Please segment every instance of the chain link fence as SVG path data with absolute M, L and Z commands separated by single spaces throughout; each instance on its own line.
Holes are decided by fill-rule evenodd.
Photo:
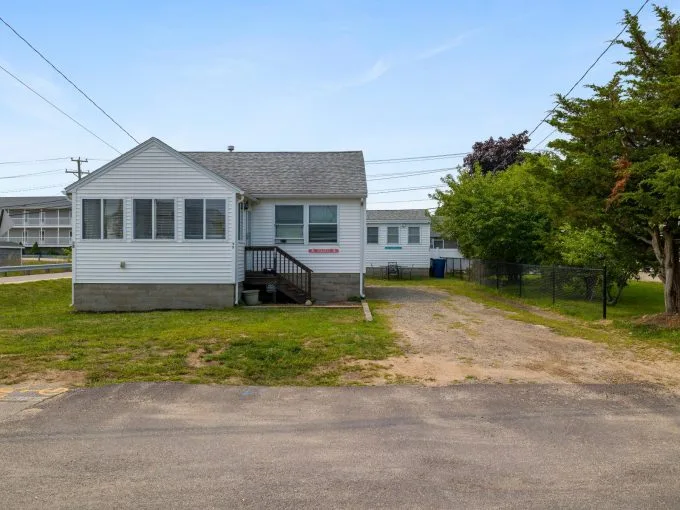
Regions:
M 607 305 L 607 279 L 606 268 L 586 268 L 559 266 L 546 266 L 468 259 L 447 259 L 447 271 L 455 277 L 485 286 L 495 288 L 501 293 L 536 301 L 545 304 L 555 304 L 559 302 L 577 302 L 589 304 L 602 309 L 602 317 L 606 319 Z

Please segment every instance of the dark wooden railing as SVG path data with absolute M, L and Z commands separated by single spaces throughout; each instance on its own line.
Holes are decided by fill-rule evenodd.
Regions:
M 311 274 L 313 271 L 307 266 L 277 246 L 247 246 L 245 249 L 246 274 L 251 273 L 276 275 L 278 279 L 296 287 L 305 293 L 306 299 L 311 299 Z

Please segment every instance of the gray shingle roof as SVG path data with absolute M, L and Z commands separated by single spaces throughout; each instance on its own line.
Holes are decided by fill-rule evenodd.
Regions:
M 366 210 L 366 217 L 367 221 L 405 221 L 430 222 L 430 218 L 427 214 L 426 210 L 422 209 L 404 209 L 400 210 Z
M 232 183 L 254 197 L 273 195 L 339 195 L 366 196 L 367 192 L 364 158 L 362 151 L 332 152 L 237 152 L 182 152 L 180 153 Z
M 0 209 L 20 209 L 25 208 L 29 209 L 52 208 L 71 208 L 71 202 L 63 195 L 57 196 L 9 197 L 0 197 Z

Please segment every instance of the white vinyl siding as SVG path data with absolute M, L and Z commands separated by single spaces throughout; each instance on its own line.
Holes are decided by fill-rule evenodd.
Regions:
M 235 189 L 207 173 L 197 169 L 158 146 L 152 145 L 90 182 L 86 182 L 73 193 L 74 249 L 74 283 L 234 283 L 235 267 L 234 255 L 236 236 L 234 220 L 236 199 Z M 123 198 L 124 239 L 100 241 L 82 238 L 81 212 L 83 198 Z M 224 205 L 225 221 L 222 238 L 203 242 L 185 240 L 184 199 L 220 200 Z M 157 234 L 162 230 L 160 220 L 156 221 L 157 239 L 152 242 L 136 242 L 133 238 L 133 200 L 149 198 L 166 201 L 167 207 L 171 204 L 174 212 L 174 239 L 160 239 Z
M 272 246 L 275 241 L 275 205 L 303 205 L 304 225 L 308 224 L 308 205 L 326 205 L 337 206 L 337 242 L 327 243 L 319 243 L 279 244 L 281 248 L 311 268 L 314 272 L 327 273 L 357 273 L 361 271 L 361 248 L 364 226 L 361 220 L 361 204 L 359 199 L 263 199 L 255 204 L 251 205 L 249 210 L 251 226 L 251 244 L 255 246 Z M 337 250 L 337 252 L 318 253 L 319 250 Z M 317 253 L 309 252 L 314 249 Z
M 417 225 L 406 223 L 393 224 L 376 222 L 368 224 L 367 229 L 378 229 L 378 244 L 367 243 L 365 247 L 365 258 L 366 268 L 384 266 L 389 262 L 396 262 L 401 265 L 417 268 L 428 268 L 430 264 L 430 254 L 429 243 L 422 242 L 422 239 L 429 239 L 430 233 L 430 225 L 425 223 Z M 421 242 L 398 244 L 388 242 L 388 228 L 397 229 L 400 240 L 409 241 L 409 228 L 417 227 L 419 231 Z

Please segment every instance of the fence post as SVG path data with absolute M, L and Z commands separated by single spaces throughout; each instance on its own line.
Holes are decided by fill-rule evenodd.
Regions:
M 603 319 L 607 319 L 607 276 L 608 278 L 607 272 L 607 268 L 606 264 L 603 268 L 602 299 L 602 304 L 603 308 L 602 315 Z
M 482 273 L 483 265 L 480 260 L 479 269 L 479 284 L 481 287 L 482 283 Z
M 523 278 L 522 280 L 523 270 L 523 265 L 520 265 L 519 280 L 519 296 L 521 299 L 522 295 L 522 286 Z
M 555 305 L 556 297 L 556 267 L 554 264 L 552 267 L 552 304 Z
M 496 286 L 497 292 L 499 289 L 499 264 L 497 261 L 495 266 L 496 278 Z

